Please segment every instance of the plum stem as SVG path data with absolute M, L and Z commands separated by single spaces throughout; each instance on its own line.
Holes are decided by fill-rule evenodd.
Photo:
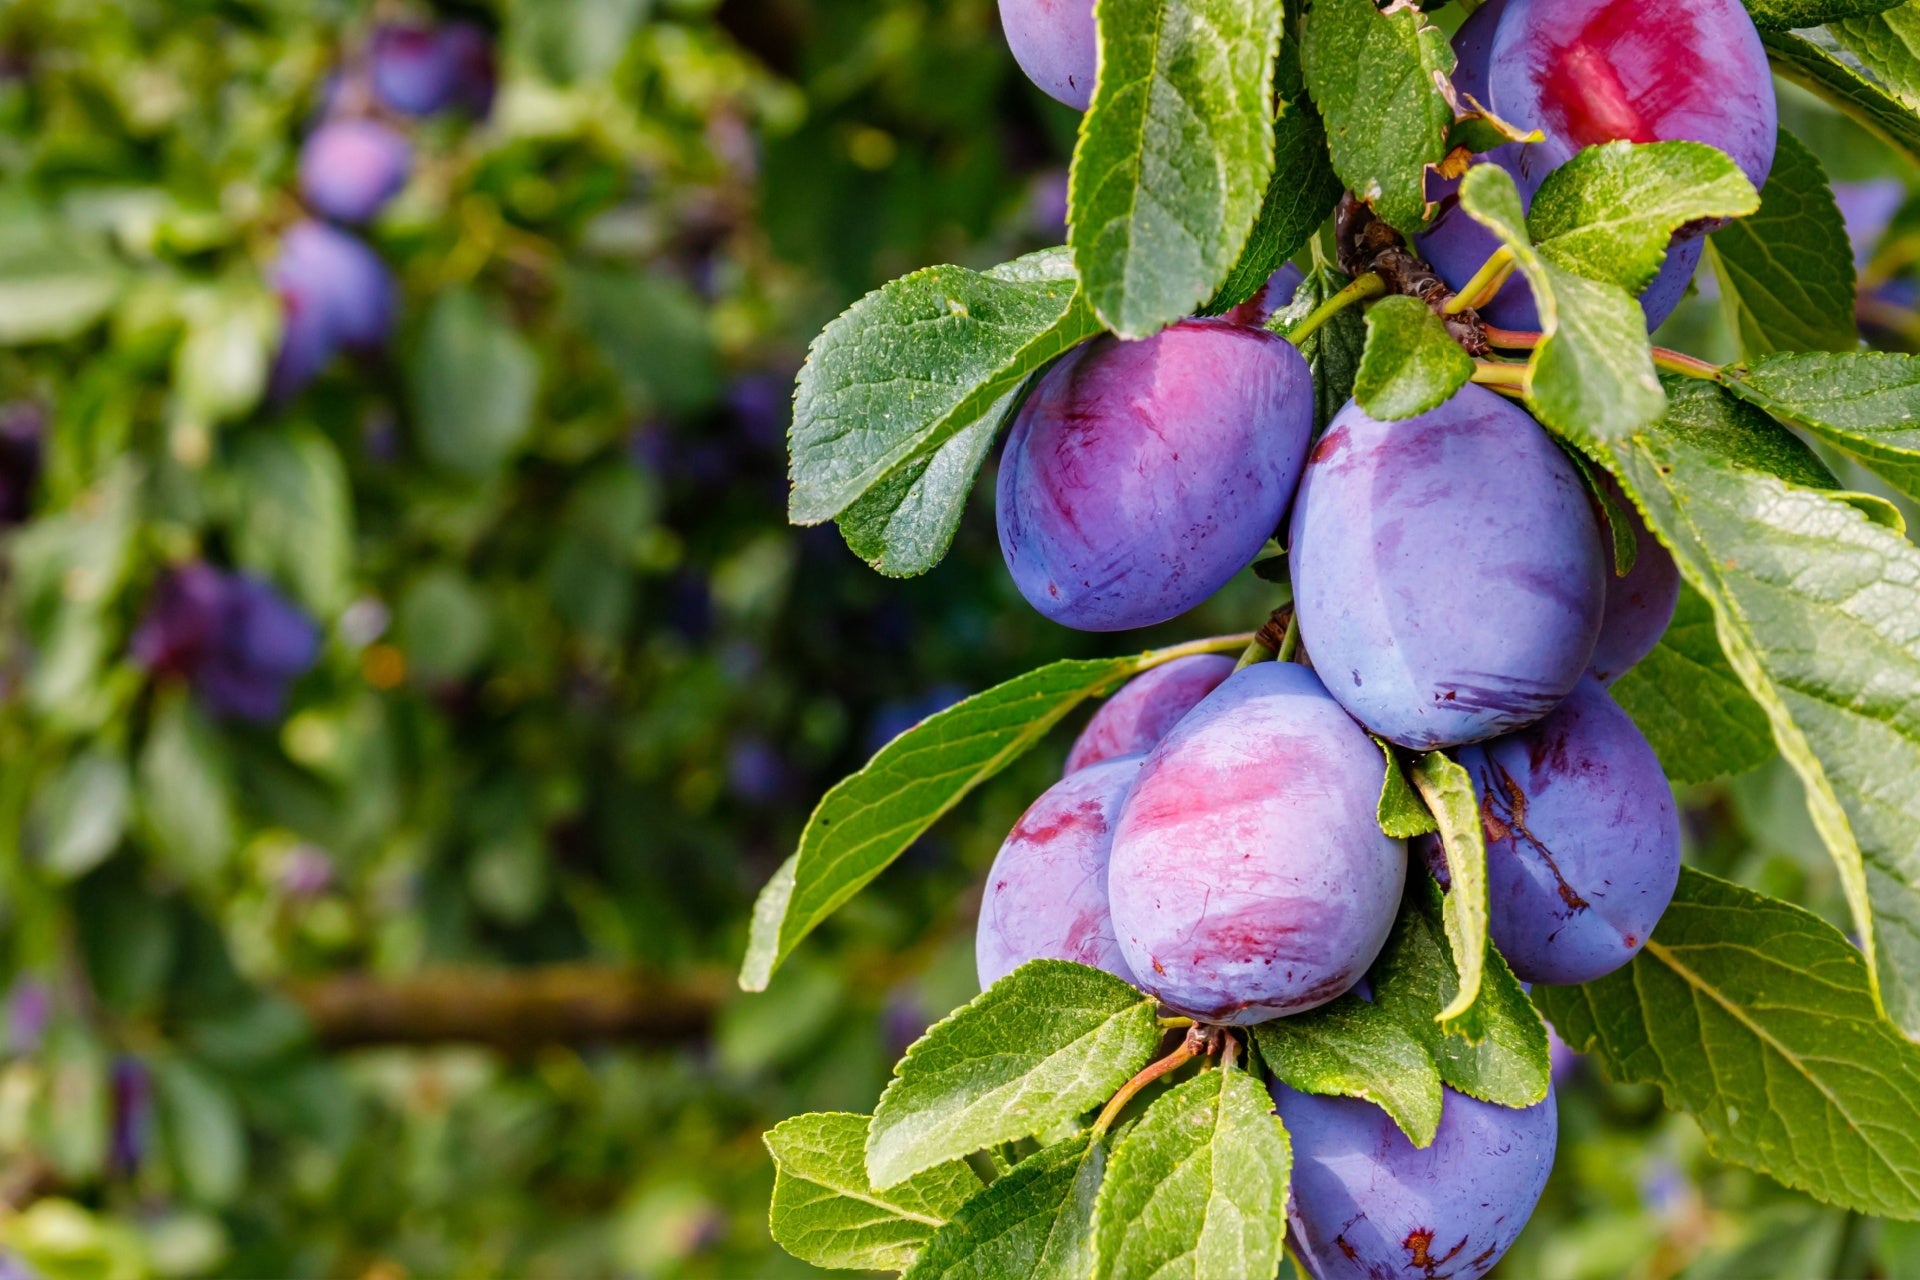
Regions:
M 1288 603 L 1274 609 L 1268 620 L 1252 637 L 1234 668 L 1235 672 L 1256 664 L 1274 659 L 1287 660 L 1288 652 L 1287 638 L 1293 633 L 1295 623 L 1290 598 Z
M 1300 630 L 1297 613 L 1290 613 L 1285 633 L 1275 657 L 1282 662 L 1292 662 L 1299 648 Z
M 1341 290 L 1324 301 L 1305 317 L 1281 335 L 1297 347 L 1335 315 L 1351 305 L 1382 295 L 1386 290 L 1385 280 L 1377 272 L 1367 272 L 1356 278 Z
M 1504 245 L 1495 251 L 1464 285 L 1441 306 L 1441 315 L 1452 316 L 1480 306 L 1491 300 L 1507 282 L 1516 267 L 1512 248 Z
M 1128 1103 L 1143 1089 L 1157 1079 L 1177 1069 L 1207 1049 L 1210 1041 L 1210 1033 L 1202 1026 L 1190 1025 L 1179 1047 L 1165 1057 L 1144 1068 L 1117 1091 L 1095 1121 L 1092 1132 L 1096 1138 L 1104 1135 Z
M 1496 388 L 1511 388 L 1517 390 L 1525 390 L 1529 384 L 1530 368 L 1527 364 L 1477 361 L 1471 379 L 1475 383 Z
M 1489 343 L 1493 346 L 1506 349 L 1531 349 L 1538 346 L 1545 336 L 1537 331 L 1511 330 L 1485 324 L 1484 330 Z
M 1652 348 L 1653 363 L 1658 369 L 1708 381 L 1720 381 L 1721 368 L 1699 358 L 1658 346 Z

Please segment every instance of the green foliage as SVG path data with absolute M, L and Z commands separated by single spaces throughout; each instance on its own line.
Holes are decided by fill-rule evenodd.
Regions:
M 523 443 L 531 428 L 539 373 L 535 355 L 506 319 L 478 295 L 465 291 L 442 294 L 427 317 L 425 331 L 410 372 L 423 454 L 434 464 L 449 471 L 475 477 L 484 476 L 507 460 Z
M 1366 1098 L 1386 1110 L 1416 1148 L 1431 1144 L 1442 1114 L 1442 1085 L 1437 1065 L 1422 1041 L 1383 1006 L 1345 994 L 1332 1003 L 1293 1017 L 1273 1020 L 1256 1028 L 1254 1034 L 1267 1068 L 1290 1087 L 1307 1093 Z
M 1281 0 L 1099 0 L 1100 76 L 1073 155 L 1068 217 L 1073 259 L 1088 303 L 1106 326 L 1126 338 L 1144 337 L 1189 313 L 1212 296 L 1239 258 L 1261 210 L 1274 165 L 1273 69 L 1281 22 Z M 1287 159 L 1304 160 L 1297 145 Z
M 1669 780 L 1682 787 L 1756 769 L 1773 757 L 1774 750 L 1768 722 L 1721 651 L 1711 607 L 1697 591 L 1683 586 L 1671 623 L 1652 652 L 1611 686 L 1609 693 L 1630 715 L 1653 748 Z
M 1853 352 L 1842 354 L 1783 352 L 1755 360 L 1751 366 L 1727 371 L 1722 380 L 1731 391 L 1778 418 L 1860 458 L 1908 497 L 1920 497 L 1920 400 L 1920 377 L 1913 372 L 1910 356 L 1901 353 Z
M 1080 1134 L 1049 1146 L 1017 1164 L 959 1210 L 950 1223 L 935 1234 L 902 1280 L 962 1280 L 965 1276 L 991 1280 L 1045 1280 L 1053 1276 L 1082 1276 L 1092 1273 L 1092 1214 L 1106 1168 L 1106 1140 Z
M 1878 1016 L 1862 955 L 1838 931 L 1804 911 L 1687 868 L 1671 908 L 1640 955 L 1625 969 L 1582 987 L 1540 988 L 1536 997 L 1571 1045 L 1595 1052 L 1615 1078 L 1657 1084 L 1671 1104 L 1695 1116 L 1717 1150 L 1831 1203 L 1905 1219 L 1920 1218 L 1920 1157 L 1914 1111 L 1920 1093 L 1920 1050 Z
M 1825 30 L 1802 31 L 1783 29 L 1765 29 L 1761 34 L 1772 64 L 1780 75 L 1828 100 L 1892 147 L 1920 161 L 1920 117 L 1911 112 Z
M 1442 915 L 1456 982 L 1455 992 L 1435 1017 L 1444 1024 L 1460 1021 L 1466 1026 L 1478 1026 L 1479 1015 L 1468 1016 L 1480 996 L 1488 947 L 1487 854 L 1478 798 L 1468 771 L 1443 752 L 1434 750 L 1421 757 L 1411 769 L 1412 781 L 1431 811 L 1442 843 L 1449 879 Z
M 1253 296 L 1280 267 L 1300 249 L 1335 208 L 1343 189 L 1328 160 L 1324 125 L 1311 102 L 1303 97 L 1285 103 L 1275 123 L 1273 172 L 1257 220 L 1237 263 L 1203 309 L 1204 314 L 1220 314 Z
M 1366 312 L 1367 340 L 1353 383 L 1353 399 L 1379 422 L 1415 417 L 1445 402 L 1473 376 L 1474 361 L 1452 338 L 1441 319 L 1419 300 L 1403 296 L 1384 299 Z
M 1351 395 L 1367 339 L 1367 329 L 1363 318 L 1351 308 L 1338 312 L 1297 344 L 1311 371 L 1314 385 L 1316 433 L 1322 431 Z M 1349 278 L 1333 268 L 1317 264 L 1306 273 L 1292 303 L 1273 315 L 1268 327 L 1283 334 L 1351 284 Z

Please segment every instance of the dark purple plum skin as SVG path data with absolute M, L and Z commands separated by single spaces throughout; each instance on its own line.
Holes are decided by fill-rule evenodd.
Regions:
M 1629 962 L 1645 943 L 1672 898 L 1681 865 L 1680 826 L 1669 784 L 1649 743 L 1597 680 L 1587 676 L 1551 715 L 1526 731 L 1460 750 L 1456 758 L 1471 776 L 1479 801 L 1487 847 L 1490 936 L 1517 976 L 1530 983 L 1573 984 L 1600 978 Z
M 1670 553 L 1649 530 L 1639 512 L 1610 476 L 1600 472 L 1601 482 L 1616 499 L 1614 510 L 1626 514 L 1637 548 L 1632 569 L 1623 577 L 1610 571 L 1607 576 L 1606 603 L 1601 629 L 1590 667 L 1603 684 L 1612 684 L 1651 652 L 1670 624 L 1678 601 L 1681 581 L 1678 568 Z
M 1459 183 L 1428 175 L 1428 195 L 1439 204 L 1439 212 L 1427 230 L 1415 238 L 1418 251 L 1452 288 L 1461 288 L 1499 247 L 1499 241 L 1459 207 L 1455 195 Z M 1468 18 L 1452 39 L 1457 62 L 1452 78 L 1456 91 L 1491 109 L 1489 74 L 1495 42 L 1510 0 L 1490 0 Z M 1678 305 L 1701 260 L 1705 242 L 1696 236 L 1674 241 L 1657 277 L 1642 293 L 1640 300 L 1649 332 L 1659 327 Z M 1483 318 L 1498 327 L 1524 331 L 1538 331 L 1539 319 L 1528 284 L 1517 273 L 1491 300 L 1478 309 Z M 1479 162 L 1500 164 L 1514 178 L 1526 208 L 1549 170 L 1535 163 L 1524 164 L 1521 144 L 1508 144 L 1484 155 Z
M 307 138 L 301 152 L 299 172 L 302 193 L 309 206 L 322 215 L 340 221 L 358 223 L 370 220 L 406 185 L 412 166 L 412 147 L 404 135 L 383 122 L 369 119 L 346 119 L 327 122 Z
M 271 382 L 275 396 L 290 396 L 323 370 L 340 348 L 367 352 L 382 345 L 390 332 L 397 304 L 397 289 L 389 270 L 373 250 L 350 234 L 320 221 L 298 222 L 285 233 L 270 275 L 283 312 L 283 332 Z
M 1049 619 L 1081 630 L 1120 631 L 1166 621 L 1204 601 L 1250 562 L 1280 523 L 1297 484 L 1313 424 L 1309 367 L 1295 347 L 1270 332 L 1215 319 L 1183 321 L 1145 340 L 1125 343 L 1106 335 L 1076 348 L 1047 372 L 1019 412 L 1002 457 L 997 490 L 998 531 L 1006 563 L 1022 595 Z
M 1109 758 L 1142 754 L 1151 749 L 1188 712 L 1232 674 L 1236 660 L 1223 655 L 1192 655 L 1161 665 L 1133 679 L 1104 703 L 1076 740 L 1069 753 L 1064 772 L 1070 774 Z
M 1120 950 L 1142 989 L 1177 1011 L 1205 1021 L 1245 1025 L 1304 1011 L 1338 997 L 1362 977 L 1387 937 L 1400 900 L 1407 862 L 1404 844 L 1380 833 L 1375 816 L 1383 763 L 1379 749 L 1328 695 L 1313 672 L 1293 663 L 1266 662 L 1236 672 L 1175 726 L 1148 755 L 1115 830 L 1107 889 Z
M 476 116 L 484 116 L 490 108 L 497 76 L 491 39 L 485 31 L 471 23 L 455 21 L 436 28 L 404 23 L 382 25 L 374 32 L 369 49 L 370 78 L 375 95 L 390 109 L 407 115 L 426 116 L 449 107 L 461 107 Z
M 1510 0 L 1498 26 L 1486 74 L 1493 112 L 1519 128 L 1542 130 L 1545 140 L 1525 145 L 1519 161 L 1522 172 L 1543 176 L 1584 147 L 1617 139 L 1639 143 L 1689 139 L 1726 151 L 1758 188 L 1764 185 L 1774 157 L 1778 109 L 1765 50 L 1742 0 Z
M 1003 31 L 1016 62 L 1035 85 L 1060 102 L 1081 111 L 1087 110 L 1094 89 L 1097 64 L 1097 36 L 1092 0 L 998 0 Z
M 1290 561 L 1302 641 L 1328 689 L 1349 713 L 1375 733 L 1408 748 L 1429 749 L 1485 739 L 1520 728 L 1549 714 L 1586 670 L 1599 632 L 1608 568 L 1599 528 L 1583 482 L 1561 450 L 1523 410 L 1479 386 L 1467 385 L 1442 407 L 1408 420 L 1381 425 L 1351 402 L 1336 415 L 1310 457 L 1292 519 Z
M 1130 755 L 1097 763 L 1061 779 L 1029 807 L 1003 844 L 988 875 L 976 933 L 976 965 L 983 990 L 1031 959 L 1047 958 L 1067 960 L 1099 968 L 1130 982 L 1135 981 L 1116 943 L 1108 905 L 1107 877 L 1114 822 L 1140 771 L 1143 758 Z
M 1289 261 L 1280 266 L 1251 297 L 1225 313 L 1226 318 L 1236 323 L 1257 327 L 1264 326 L 1273 315 L 1290 304 L 1304 278 L 1302 270 Z
M 1386 1278 L 1473 1280 L 1485 1275 L 1521 1234 L 1549 1178 L 1557 1142 L 1557 1114 L 1554 1094 L 1526 1109 L 1509 1109 L 1444 1088 L 1441 1118 L 1433 1143 L 1416 1149 L 1381 1107 L 1362 1099 L 1308 1095 L 1275 1081 L 1271 1091 L 1293 1147 L 1293 1177 L 1289 1207 L 1289 1244 L 1315 1280 L 1382 1280 Z

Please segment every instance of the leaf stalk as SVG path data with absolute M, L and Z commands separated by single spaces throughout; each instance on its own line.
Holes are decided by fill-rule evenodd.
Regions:
M 1367 272 L 1356 278 L 1340 291 L 1324 301 L 1303 319 L 1282 334 L 1291 343 L 1297 347 L 1335 315 L 1350 306 L 1386 293 L 1386 282 L 1377 272 Z

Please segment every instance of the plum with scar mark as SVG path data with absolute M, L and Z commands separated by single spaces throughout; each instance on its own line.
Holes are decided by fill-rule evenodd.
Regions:
M 1433 1143 L 1416 1149 L 1382 1108 L 1364 1099 L 1307 1095 L 1276 1081 L 1271 1087 L 1278 1112 L 1292 1140 L 1294 1162 L 1288 1241 L 1315 1280 L 1375 1280 L 1380 1277 L 1473 1280 L 1485 1275 L 1518 1238 L 1546 1185 L 1558 1139 L 1554 1095 L 1524 1109 L 1505 1108 L 1444 1088 L 1441 1118 Z
M 1134 980 L 1117 946 L 1108 906 L 1107 877 L 1113 826 L 1119 810 L 1138 775 L 1143 760 L 1137 754 L 1092 764 L 1057 782 L 1028 809 L 1000 849 L 988 877 L 976 933 L 976 963 L 983 989 L 1028 961 L 1041 958 L 1063 959 L 1100 968 L 1130 982 Z
M 1314 673 L 1297 664 L 1268 662 L 1236 672 L 1173 728 L 1148 755 L 1115 829 L 1108 881 L 1113 923 L 1121 950 L 1139 985 L 1173 1009 L 1205 1021 L 1245 1025 L 1311 1009 L 1351 989 L 1377 955 L 1394 920 L 1406 873 L 1405 845 L 1382 834 L 1375 819 L 1382 766 L 1380 750 L 1327 693 Z
M 1569 693 L 1590 662 L 1602 620 L 1608 567 L 1599 527 L 1582 481 L 1562 451 L 1523 410 L 1482 387 L 1468 385 L 1436 410 L 1404 421 L 1380 424 L 1351 402 L 1336 415 L 1308 461 L 1291 524 L 1291 567 L 1302 640 L 1330 693 L 1364 726 L 1399 745 L 1422 750 L 1497 737 L 1543 718 Z
M 1070 774 L 1106 759 L 1143 753 L 1153 747 L 1170 729 L 1234 671 L 1235 660 L 1224 655 L 1207 654 L 1184 657 L 1155 668 L 1128 682 L 1100 708 L 1073 744 L 1064 771 Z
M 1515 973 L 1524 981 L 1567 985 L 1594 980 L 1626 964 L 1642 948 L 1675 892 L 1681 857 L 1679 820 L 1670 787 L 1651 747 L 1632 720 L 1593 677 L 1586 677 L 1552 715 L 1526 731 L 1456 752 L 1477 790 L 1487 845 L 1490 936 Z
M 998 478 L 997 511 L 1001 550 L 1024 598 L 1049 619 L 1081 630 L 1117 631 L 1161 623 L 1203 602 L 1252 560 L 1279 525 L 1296 488 L 1312 429 L 1313 394 L 1308 364 L 1293 346 L 1274 333 L 1221 320 L 1186 320 L 1139 342 L 1101 336 L 1077 348 L 1048 371 L 1023 407 L 1009 435 Z

